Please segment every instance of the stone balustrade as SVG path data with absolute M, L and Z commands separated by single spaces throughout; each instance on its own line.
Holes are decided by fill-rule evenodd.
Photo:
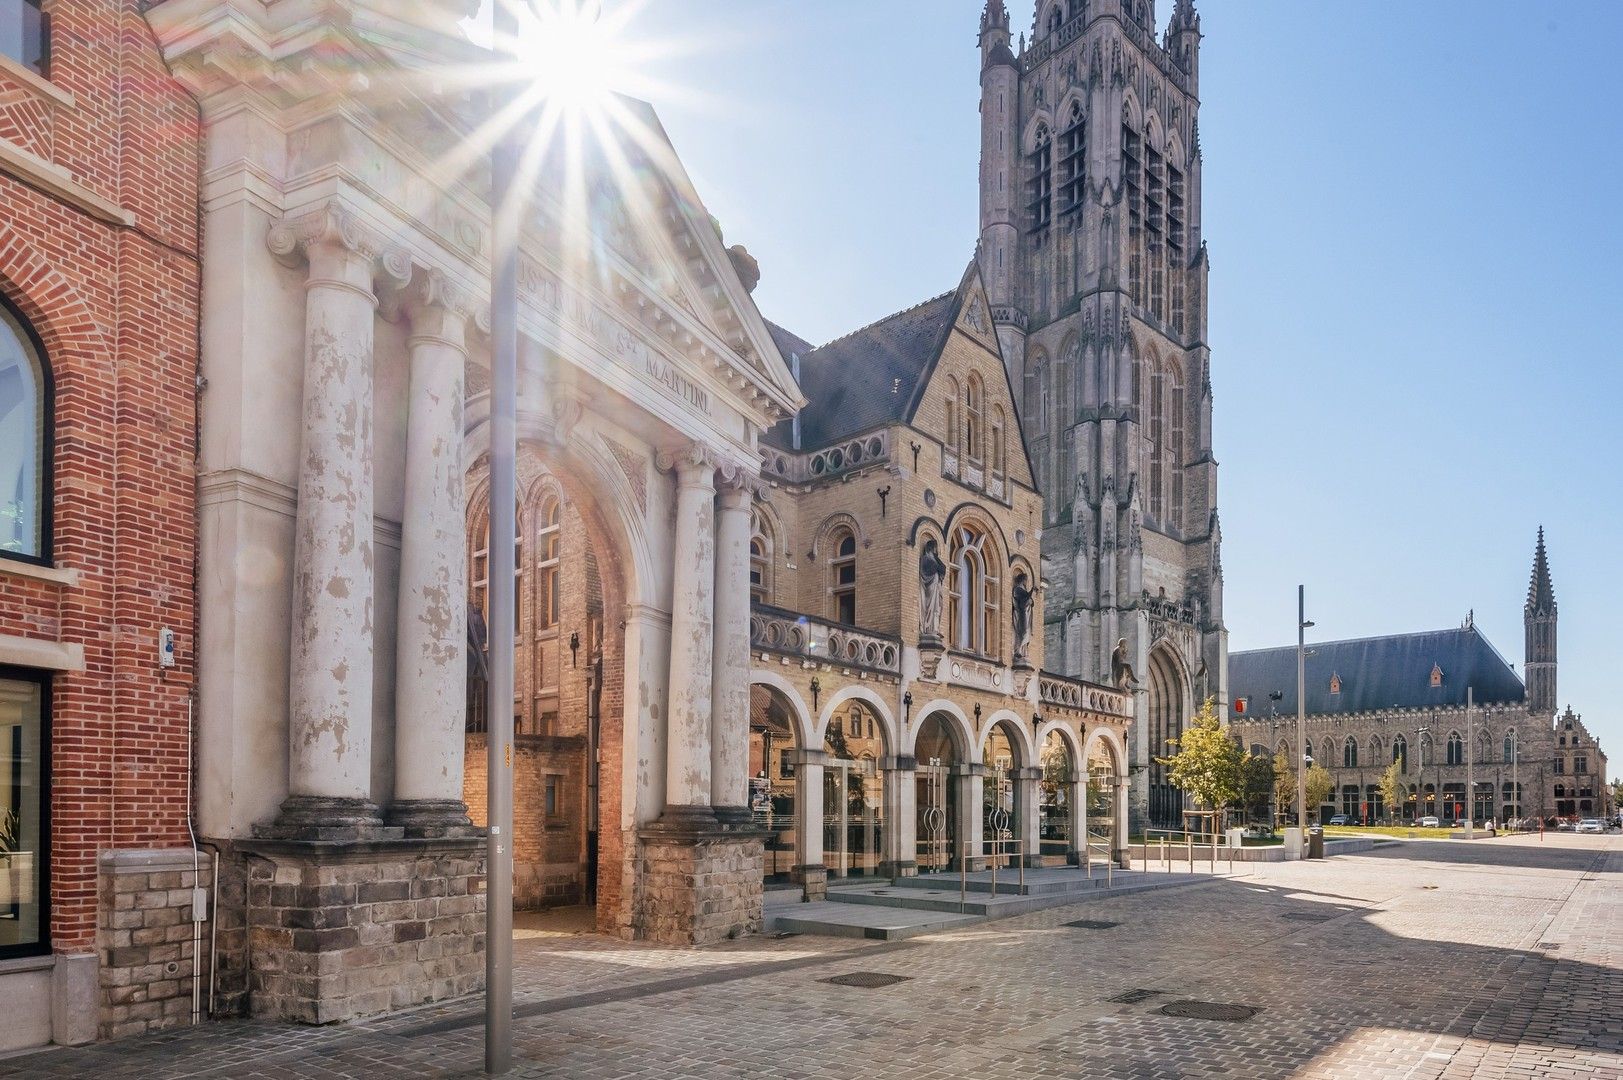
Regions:
M 900 675 L 901 642 L 898 638 L 864 631 L 799 613 L 755 603 L 750 611 L 750 645 L 753 650 L 768 652 L 893 675 Z
M 888 462 L 891 454 L 891 434 L 887 429 L 847 440 L 812 453 L 798 454 L 769 447 L 762 449 L 763 473 L 765 477 L 794 482 L 810 482 L 844 474 L 854 470 Z
M 1132 693 L 1044 671 L 1039 680 L 1039 694 L 1042 705 L 1090 711 L 1116 717 L 1131 719 L 1134 714 Z

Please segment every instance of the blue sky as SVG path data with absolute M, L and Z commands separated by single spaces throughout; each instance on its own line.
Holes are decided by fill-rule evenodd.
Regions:
M 1614 323 L 1623 287 L 1616 194 L 1623 169 L 1623 69 L 1608 51 L 1623 35 L 1623 4 L 1594 0 L 1544 6 L 1498 0 L 1305 4 L 1298 0 L 1197 0 L 1205 34 L 1201 78 L 1205 234 L 1211 250 L 1211 333 L 1228 626 L 1235 651 L 1292 641 L 1296 583 L 1306 582 L 1314 634 L 1325 640 L 1456 626 L 1474 608 L 1478 625 L 1520 672 L 1523 606 L 1537 525 L 1545 524 L 1560 613 L 1560 699 L 1582 712 L 1623 775 L 1623 709 L 1607 688 L 1623 638 L 1611 616 L 1623 608 L 1616 554 L 1623 531 L 1615 426 L 1623 395 Z M 972 252 L 976 228 L 978 0 L 651 0 L 631 28 L 637 40 L 680 42 L 674 54 L 647 65 L 662 85 L 649 95 L 729 243 L 746 244 L 763 267 L 756 298 L 765 314 L 818 343 L 953 286 Z M 1010 0 L 1015 26 L 1030 27 L 1031 0 Z

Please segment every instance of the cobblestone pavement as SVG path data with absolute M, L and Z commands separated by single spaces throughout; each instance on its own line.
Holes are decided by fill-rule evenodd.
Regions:
M 679 1078 L 1024 1077 L 1623 1078 L 1623 1025 L 1608 1000 L 1623 996 L 1623 838 L 1555 836 L 1460 842 L 1414 842 L 1308 864 L 1255 864 L 1250 875 L 1064 908 L 887 945 L 817 938 L 749 939 L 711 950 L 673 950 L 577 935 L 522 931 L 516 949 L 518 1078 Z M 263 1080 L 303 1077 L 474 1077 L 482 1057 L 479 1003 L 463 1001 L 370 1023 L 311 1029 L 232 1021 L 111 1044 L 0 1060 L 0 1076 Z M 1163 1006 L 1184 999 L 1259 1009 L 1244 1022 L 1163 1015 Z M 860 970 L 902 975 L 908 980 L 880 989 L 831 985 L 826 979 Z M 1100 930 L 1066 926 L 1079 918 L 1120 924 Z

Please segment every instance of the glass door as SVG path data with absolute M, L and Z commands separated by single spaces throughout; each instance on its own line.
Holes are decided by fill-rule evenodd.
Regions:
M 875 763 L 872 759 L 828 761 L 824 769 L 824 862 L 831 875 L 839 877 L 874 875 L 878 872 L 883 840 L 883 782 Z
M 919 765 L 916 772 L 917 848 L 916 862 L 919 873 L 940 872 L 949 869 L 952 864 L 956 839 L 954 786 L 950 782 L 949 768 L 932 758 L 929 764 Z

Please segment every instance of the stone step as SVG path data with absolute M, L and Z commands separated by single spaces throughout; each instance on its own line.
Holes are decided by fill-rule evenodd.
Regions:
M 911 911 L 897 908 L 876 908 L 826 901 L 802 904 L 794 908 L 780 908 L 766 913 L 766 933 L 797 933 L 876 940 L 901 940 L 921 934 L 962 927 L 983 921 L 981 916 L 951 913 Z
M 1107 877 L 1102 868 L 1095 871 L 1091 879 L 1080 870 L 1059 871 L 1048 869 L 1028 870 L 1022 886 L 1018 869 L 999 870 L 996 882 L 996 895 L 1038 895 L 1077 892 L 1106 887 Z M 955 873 L 933 873 L 902 878 L 893 882 L 894 887 L 939 890 L 958 892 L 960 879 Z M 963 886 L 971 893 L 992 893 L 993 885 L 991 874 L 983 871 L 968 876 Z M 1128 879 L 1142 877 L 1142 873 L 1117 870 L 1113 880 L 1119 885 Z

